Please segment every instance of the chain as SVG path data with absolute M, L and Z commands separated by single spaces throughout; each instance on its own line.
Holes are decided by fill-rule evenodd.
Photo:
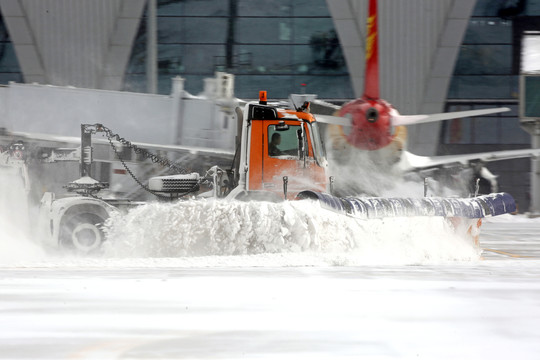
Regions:
M 169 168 L 178 173 L 185 173 L 189 172 L 185 168 L 179 167 L 172 163 L 167 159 L 159 156 L 150 152 L 145 149 L 141 148 L 116 134 L 102 124 L 96 124 L 96 126 L 100 131 L 104 132 L 110 144 L 110 145 L 118 159 L 128 173 L 139 186 L 146 191 L 157 197 L 165 199 L 170 199 L 170 196 L 164 195 L 152 190 L 138 179 L 127 165 L 121 155 L 113 141 L 113 139 L 117 141 L 124 146 L 134 150 L 135 154 L 142 155 L 145 159 L 149 159 L 153 162 Z M 192 189 L 181 194 L 184 195 L 197 191 L 199 185 L 195 185 Z
M 129 148 L 133 149 L 136 154 L 141 155 L 146 159 L 150 159 L 153 163 L 157 163 L 165 167 L 168 167 L 172 170 L 178 173 L 186 173 L 188 172 L 185 168 L 179 167 L 172 163 L 167 159 L 159 156 L 150 152 L 145 149 L 141 148 L 120 136 L 101 124 L 96 125 L 106 134 L 106 136 L 113 147 L 114 150 L 115 148 L 112 142 L 113 139 L 125 146 Z

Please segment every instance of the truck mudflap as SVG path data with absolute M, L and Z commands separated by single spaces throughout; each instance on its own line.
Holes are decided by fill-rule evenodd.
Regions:
M 335 212 L 363 219 L 372 219 L 390 217 L 434 216 L 451 218 L 457 217 L 476 219 L 516 212 L 515 200 L 509 193 L 496 193 L 469 198 L 449 198 L 435 197 L 413 198 L 385 198 L 377 197 L 355 198 L 340 198 L 326 193 L 311 191 L 301 191 L 297 196 L 297 199 L 311 199 L 318 200 L 322 207 Z

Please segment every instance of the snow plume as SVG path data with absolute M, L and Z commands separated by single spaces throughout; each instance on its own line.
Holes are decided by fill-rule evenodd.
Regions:
M 470 191 L 469 186 L 472 182 L 473 174 L 470 168 L 465 169 L 455 168 L 424 171 L 420 173 L 404 172 L 401 168 L 397 156 L 403 156 L 395 150 L 385 148 L 371 151 L 356 149 L 350 146 L 334 149 L 330 147 L 328 155 L 329 159 L 329 171 L 335 180 L 335 193 L 340 197 L 354 196 L 397 197 L 419 198 L 424 196 L 424 179 L 427 178 L 428 196 L 468 196 Z
M 443 218 L 390 218 L 379 220 L 358 220 L 322 209 L 318 203 L 310 201 L 296 201 L 279 203 L 226 201 L 222 200 L 192 200 L 173 203 L 152 203 L 133 209 L 127 214 L 114 214 L 108 221 L 106 226 L 107 240 L 104 244 L 104 256 L 111 258 L 125 257 L 129 258 L 194 257 L 233 255 L 241 258 L 265 255 L 264 265 L 273 266 L 267 261 L 269 254 L 279 255 L 279 266 L 288 264 L 283 258 L 289 258 L 289 265 L 301 265 L 300 257 L 311 257 L 305 265 L 412 264 L 479 259 L 479 253 L 473 246 L 453 233 L 451 228 Z M 253 262 L 242 260 L 239 265 Z M 314 263 L 314 258 L 320 261 Z
M 361 195 L 376 196 L 394 196 L 421 197 L 423 194 L 423 186 L 422 182 L 418 182 L 404 181 L 403 175 L 393 163 L 388 163 L 388 155 L 383 150 L 375 151 L 367 151 L 357 150 L 349 147 L 341 151 L 329 152 L 330 173 L 335 179 L 335 188 L 338 194 L 342 196 L 357 196 Z
M 14 264 L 23 261 L 40 259 L 44 257 L 44 253 L 40 247 L 31 241 L 31 224 L 29 218 L 29 212 L 28 199 L 22 177 L 17 173 L 18 169 L 6 168 L 0 168 L 0 265 Z

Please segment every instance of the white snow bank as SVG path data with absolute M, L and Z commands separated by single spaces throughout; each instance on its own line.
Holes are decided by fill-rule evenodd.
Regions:
M 43 259 L 45 255 L 42 249 L 38 245 L 31 241 L 31 224 L 29 220 L 29 210 L 27 197 L 21 177 L 5 171 L 0 166 L 0 264 L 4 265 L 9 264 L 15 264 L 23 261 Z
M 279 203 L 259 202 L 232 202 L 208 200 L 189 200 L 170 204 L 158 203 L 147 204 L 131 210 L 127 215 L 114 214 L 107 223 L 106 230 L 108 241 L 104 243 L 105 258 L 207 257 L 210 263 L 217 264 L 213 256 L 233 255 L 256 256 L 268 267 L 268 261 L 261 254 L 282 254 L 282 258 L 274 256 L 277 266 L 288 265 L 283 256 L 290 257 L 290 265 L 301 265 L 303 258 L 309 264 L 317 263 L 314 258 L 330 265 L 427 263 L 460 260 L 477 260 L 480 252 L 464 239 L 459 238 L 442 218 L 392 218 L 381 220 L 359 220 L 341 215 L 322 209 L 317 202 L 301 201 Z

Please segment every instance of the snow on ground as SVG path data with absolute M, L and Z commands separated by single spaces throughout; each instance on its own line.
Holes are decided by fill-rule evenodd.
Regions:
M 509 359 L 537 359 L 540 349 L 540 219 L 508 215 L 485 220 L 481 234 L 482 258 L 467 242 L 455 237 L 441 219 L 393 219 L 360 221 L 327 212 L 313 203 L 225 203 L 217 201 L 194 201 L 172 204 L 151 204 L 112 218 L 108 226 L 108 239 L 103 253 L 84 257 L 43 250 L 26 229 L 19 204 L 8 192 L 0 190 L 0 359 L 358 359 Z

